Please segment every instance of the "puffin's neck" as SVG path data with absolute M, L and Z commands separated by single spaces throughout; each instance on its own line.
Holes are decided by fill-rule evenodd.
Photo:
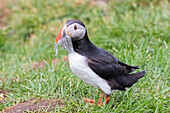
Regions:
M 87 33 L 88 32 L 86 32 L 83 38 L 79 40 L 75 41 L 72 40 L 73 46 L 74 51 L 82 55 L 86 54 L 90 51 L 94 50 L 96 47 L 96 46 L 92 44 L 88 38 Z

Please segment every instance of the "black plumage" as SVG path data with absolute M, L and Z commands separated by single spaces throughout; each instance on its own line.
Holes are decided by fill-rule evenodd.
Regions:
M 115 89 L 121 90 L 125 90 L 126 87 L 130 87 L 131 86 L 138 81 L 138 79 L 142 78 L 145 74 L 147 72 L 143 71 L 131 74 L 129 74 L 137 69 L 139 69 L 138 66 L 132 66 L 127 64 L 120 61 L 114 56 L 110 53 L 103 49 L 97 47 L 93 44 L 92 44 L 88 38 L 87 33 L 88 32 L 86 32 L 83 38 L 79 40 L 75 41 L 72 40 L 73 44 L 74 51 L 75 51 L 81 55 L 87 57 L 87 62 L 89 66 L 96 74 L 102 78 L 107 80 L 109 85 L 110 85 L 112 90 Z

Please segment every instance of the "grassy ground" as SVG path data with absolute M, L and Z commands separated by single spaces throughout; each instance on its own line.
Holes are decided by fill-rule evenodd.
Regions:
M 63 100 L 66 105 L 60 107 L 57 105 L 54 111 L 71 112 L 114 112 L 118 113 L 127 112 L 145 112 L 166 113 L 170 112 L 170 62 L 170 5 L 168 1 L 164 0 L 161 1 L 157 0 L 124 0 L 112 1 L 108 0 L 108 2 L 102 0 L 100 2 L 86 0 L 81 2 L 77 0 L 70 1 L 66 0 L 59 1 L 55 0 L 21 0 L 13 1 L 6 3 L 6 7 L 10 10 L 2 21 L 3 23 L 0 28 L 0 89 L 7 91 L 5 102 L 0 105 L 0 111 L 6 107 L 13 106 L 18 103 L 26 101 L 31 98 L 52 99 Z M 54 46 L 56 33 L 61 29 L 66 21 L 73 18 L 78 19 L 84 22 L 86 26 L 90 40 L 97 46 L 105 49 L 122 61 L 132 65 L 139 65 L 140 68 L 147 71 L 145 77 L 139 80 L 139 82 L 125 92 L 119 91 L 115 91 L 111 96 L 111 100 L 108 105 L 102 107 L 85 105 L 83 97 L 87 97 L 97 99 L 101 91 L 92 87 L 81 81 L 72 73 L 68 65 L 63 58 L 68 53 L 64 50 L 60 48 L 58 58 L 61 58 L 55 67 L 52 62 L 55 58 L 53 50 Z M 45 68 L 36 70 L 31 66 L 43 60 L 45 63 Z M 1 15 L 4 12 L 0 12 Z

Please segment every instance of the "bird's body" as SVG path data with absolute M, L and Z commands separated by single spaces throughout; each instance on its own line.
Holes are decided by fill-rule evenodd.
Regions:
M 69 61 L 70 67 L 73 73 L 82 80 L 88 84 L 95 87 L 100 89 L 105 93 L 106 97 L 109 97 L 108 102 L 110 99 L 109 95 L 110 96 L 114 89 L 121 90 L 125 90 L 125 88 L 130 87 L 145 75 L 146 71 L 142 71 L 135 73 L 131 74 L 131 72 L 136 71 L 134 70 L 139 69 L 138 66 L 132 66 L 124 63 L 120 61 L 110 53 L 103 49 L 97 47 L 93 44 L 90 41 L 88 37 L 87 32 L 83 23 L 77 20 L 69 20 L 64 27 L 60 32 L 57 37 L 56 42 L 66 35 L 70 35 L 71 37 L 72 46 L 73 50 L 72 52 L 69 52 Z
M 111 94 L 111 90 L 110 86 L 109 86 L 107 81 L 96 74 L 88 65 L 87 60 L 88 60 L 87 57 L 83 56 L 78 53 L 74 52 L 73 52 L 69 54 L 69 61 L 70 67 L 73 73 L 82 80 L 86 83 L 96 88 L 99 88 L 107 94 L 109 95 Z

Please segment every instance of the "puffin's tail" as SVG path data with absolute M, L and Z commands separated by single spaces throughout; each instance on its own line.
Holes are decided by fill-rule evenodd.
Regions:
M 138 81 L 138 79 L 142 78 L 145 74 L 147 72 L 145 71 L 139 71 L 141 72 L 137 72 L 135 73 L 122 76 L 115 77 L 117 78 L 115 79 L 119 85 L 120 85 L 124 88 L 122 90 L 126 87 L 130 87 Z

